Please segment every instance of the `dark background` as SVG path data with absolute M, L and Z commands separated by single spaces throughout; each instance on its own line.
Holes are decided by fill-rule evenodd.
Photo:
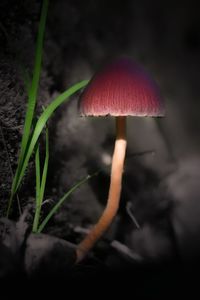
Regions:
M 199 119 L 200 100 L 199 82 L 200 74 L 200 37 L 198 1 L 91 1 L 59 0 L 50 2 L 45 39 L 43 66 L 37 110 L 39 115 L 42 105 L 47 105 L 53 98 L 72 84 L 84 79 L 90 79 L 94 72 L 105 63 L 118 56 L 130 56 L 143 65 L 158 83 L 166 105 L 166 117 L 161 119 L 141 118 L 129 117 L 128 122 L 128 149 L 124 176 L 121 206 L 118 217 L 106 237 L 110 241 L 116 239 L 141 256 L 146 263 L 198 261 L 200 246 L 200 219 L 199 188 L 200 172 L 199 141 L 200 123 Z M 45 197 L 48 201 L 44 209 L 44 215 L 66 190 L 87 174 L 101 169 L 101 173 L 83 186 L 70 197 L 48 225 L 45 232 L 77 243 L 81 238 L 72 231 L 79 226 L 87 228 L 96 222 L 106 202 L 109 179 L 110 160 L 114 143 L 114 120 L 110 118 L 80 118 L 77 109 L 78 93 L 71 100 L 58 109 L 49 123 L 50 133 L 50 164 Z M 0 5 L 0 147 L 0 210 L 3 217 L 8 198 L 12 179 L 11 167 L 15 171 L 22 131 L 27 98 L 22 78 L 21 66 L 25 66 L 31 75 L 41 2 L 32 0 L 14 1 L 1 0 Z M 32 162 L 19 197 L 23 208 L 34 203 L 34 167 Z M 123 267 L 127 262 L 108 251 L 101 256 L 101 247 L 96 255 L 105 265 Z M 139 231 L 128 215 L 125 207 L 128 202 L 132 204 L 132 211 L 140 226 Z M 16 205 L 12 219 L 17 220 L 18 212 Z M 153 151 L 144 155 L 144 151 Z

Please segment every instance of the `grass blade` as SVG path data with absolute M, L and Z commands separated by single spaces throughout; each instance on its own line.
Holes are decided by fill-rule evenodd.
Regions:
M 35 208 L 35 212 L 33 224 L 33 232 L 36 232 L 37 230 L 38 225 L 39 221 L 39 216 L 38 211 L 39 207 L 40 185 L 40 160 L 39 149 L 39 145 L 37 145 L 37 147 L 35 157 L 35 161 L 36 179 L 36 196 L 35 203 L 36 207 Z
M 30 158 L 34 150 L 34 148 L 42 131 L 50 117 L 51 117 L 55 110 L 72 95 L 84 87 L 88 84 L 89 80 L 84 80 L 74 85 L 64 92 L 57 97 L 56 98 L 44 111 L 41 115 L 36 124 L 28 149 L 27 149 L 25 158 L 24 158 L 22 166 L 19 173 L 15 175 L 11 192 L 11 198 L 10 196 L 7 212 L 7 216 L 9 215 L 10 209 L 12 204 L 13 198 L 17 191 L 23 178 Z
M 40 208 L 42 205 L 44 194 L 46 183 L 47 173 L 48 169 L 49 157 L 49 138 L 48 127 L 46 130 L 46 148 L 45 159 L 44 164 L 42 177 L 40 189 L 39 200 Z
M 88 176 L 77 183 L 66 193 L 65 194 L 54 206 L 43 221 L 40 225 L 37 232 L 40 233 L 44 228 L 49 221 L 50 219 L 60 207 L 63 203 L 75 190 L 86 182 L 91 178 L 97 175 L 99 173 L 97 172 L 91 175 L 88 175 Z
M 42 57 L 43 43 L 44 39 L 45 27 L 47 15 L 48 7 L 48 0 L 44 0 L 43 2 L 40 20 L 37 40 L 36 47 L 35 63 L 34 64 L 33 76 L 32 80 L 31 85 L 27 86 L 29 88 L 28 91 L 28 104 L 26 113 L 24 129 L 21 146 L 21 151 L 19 159 L 19 163 L 18 165 L 20 171 L 21 166 L 22 166 L 25 153 L 27 144 L 29 139 L 32 123 L 35 109 L 38 90 L 40 75 L 41 71 Z
M 42 10 L 40 18 L 38 34 L 36 46 L 36 52 L 34 66 L 33 76 L 31 84 L 29 83 L 27 77 L 25 84 L 28 91 L 28 104 L 26 112 L 24 128 L 21 145 L 20 153 L 18 161 L 18 164 L 14 178 L 12 182 L 11 193 L 9 201 L 6 215 L 9 216 L 10 210 L 15 192 L 18 179 L 21 173 L 21 168 L 23 164 L 26 151 L 29 140 L 32 124 L 36 103 L 38 89 L 41 70 L 43 45 L 45 29 L 49 0 L 43 0 Z
M 46 145 L 45 158 L 42 176 L 41 182 L 40 179 L 40 170 L 39 151 L 39 147 L 37 147 L 36 156 L 36 206 L 34 219 L 33 226 L 33 232 L 37 232 L 39 222 L 40 218 L 41 209 L 43 200 L 46 183 L 47 173 L 48 169 L 49 157 L 49 137 L 48 128 L 46 128 Z
M 64 92 L 60 95 L 47 107 L 38 120 L 35 127 L 29 147 L 28 147 L 26 155 L 17 181 L 16 186 L 13 192 L 16 193 L 18 189 L 23 177 L 30 158 L 33 152 L 35 146 L 42 131 L 46 124 L 48 120 L 52 115 L 55 110 L 67 99 L 76 92 L 85 86 L 88 82 L 88 80 L 84 80 L 74 85 L 66 91 Z
M 40 194 L 40 158 L 39 149 L 39 145 L 38 145 L 36 150 L 35 161 L 36 177 L 36 199 L 38 199 Z

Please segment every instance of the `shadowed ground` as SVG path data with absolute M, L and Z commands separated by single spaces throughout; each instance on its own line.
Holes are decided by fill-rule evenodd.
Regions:
M 167 1 L 124 1 L 123 6 L 121 1 L 68 1 L 61 0 L 50 3 L 45 40 L 44 57 L 38 104 L 38 115 L 42 110 L 42 105 L 46 105 L 59 93 L 74 83 L 84 79 L 89 79 L 100 66 L 116 56 L 130 56 L 139 61 L 152 75 L 158 83 L 166 103 L 166 118 L 160 119 L 128 118 L 128 149 L 123 184 L 122 199 L 119 214 L 109 231 L 82 265 L 88 273 L 106 269 L 135 267 L 140 270 L 149 263 L 156 270 L 157 263 L 171 263 L 172 267 L 180 262 L 197 262 L 199 258 L 200 237 L 199 204 L 199 162 L 199 133 L 200 129 L 199 116 L 199 72 L 200 54 L 199 18 L 196 6 L 185 2 L 181 6 L 177 3 L 171 4 Z M 100 169 L 100 174 L 76 191 L 66 202 L 47 226 L 44 233 L 75 244 L 79 242 L 87 231 L 97 220 L 106 203 L 109 180 L 110 163 L 114 142 L 114 120 L 110 118 L 80 118 L 77 109 L 78 94 L 69 102 L 58 109 L 49 123 L 50 135 L 50 166 L 45 197 L 48 201 L 43 208 L 44 215 L 66 190 L 83 177 Z M 25 66 L 31 74 L 40 7 L 37 1 L 1 1 L 0 8 L 0 212 L 3 218 L 9 195 L 13 173 L 16 168 L 27 100 L 21 69 Z M 19 195 L 22 210 L 30 205 L 28 224 L 31 223 L 35 195 L 34 166 L 32 161 Z M 4 264 L 6 274 L 22 267 L 21 262 L 17 257 L 15 251 L 21 251 L 12 239 L 7 246 L 3 237 L 1 251 L 12 264 Z M 20 217 L 16 201 L 11 219 L 17 222 Z M 118 241 L 131 252 L 126 252 L 123 247 L 113 247 L 112 241 Z M 127 211 L 127 203 L 140 228 L 139 229 Z M 130 259 L 130 253 L 143 258 L 140 262 Z M 30 233 L 29 227 L 27 236 L 22 238 L 22 245 Z M 16 239 L 15 225 L 11 230 Z M 38 247 L 38 256 L 44 248 Z M 65 257 L 61 246 L 59 254 Z M 54 270 L 60 270 L 57 264 Z M 71 264 L 70 255 L 66 254 Z M 33 246 L 38 244 L 32 240 Z M 50 263 L 46 263 L 47 271 Z

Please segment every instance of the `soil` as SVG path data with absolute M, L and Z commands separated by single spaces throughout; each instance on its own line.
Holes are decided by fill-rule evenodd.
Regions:
M 128 121 L 128 147 L 120 209 L 117 217 L 109 230 L 80 265 L 75 266 L 75 247 L 97 220 L 106 204 L 109 181 L 110 161 L 114 143 L 114 120 L 110 118 L 85 119 L 79 117 L 77 106 L 79 92 L 55 112 L 48 125 L 50 134 L 50 160 L 44 204 L 42 210 L 42 218 L 69 188 L 83 177 L 100 170 L 99 175 L 91 179 L 70 196 L 48 224 L 42 234 L 35 235 L 30 232 L 34 211 L 35 186 L 34 163 L 31 158 L 22 186 L 14 203 L 10 220 L 5 217 L 13 176 L 16 170 L 27 102 L 26 89 L 22 78 L 24 68 L 31 74 L 33 65 L 35 44 L 40 10 L 40 2 L 35 0 L 13 1 L 1 0 L 0 7 L 0 210 L 0 230 L 1 234 L 0 253 L 0 278 L 5 278 L 19 274 L 29 278 L 40 276 L 63 274 L 67 277 L 83 279 L 86 273 L 91 277 L 99 273 L 138 271 L 140 275 L 153 271 L 157 278 L 163 269 L 170 273 L 177 265 L 190 261 L 198 261 L 200 245 L 198 236 L 200 227 L 198 215 L 200 208 L 198 201 L 199 196 L 198 181 L 200 174 L 197 167 L 200 161 L 199 152 L 199 91 L 198 86 L 200 54 L 200 44 L 198 26 L 198 17 L 194 6 L 183 4 L 181 13 L 177 4 L 155 1 L 151 6 L 148 1 L 125 1 L 122 6 L 120 1 L 76 1 L 50 1 L 45 39 L 43 63 L 37 106 L 37 114 L 60 93 L 72 84 L 91 77 L 97 68 L 114 57 L 126 55 L 134 57 L 148 69 L 159 83 L 167 108 L 167 117 L 162 120 L 149 120 L 131 117 Z M 43 138 L 41 138 L 41 151 L 44 152 Z

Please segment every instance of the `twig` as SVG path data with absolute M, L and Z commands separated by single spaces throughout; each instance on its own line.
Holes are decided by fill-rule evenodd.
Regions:
M 90 229 L 81 227 L 79 226 L 75 226 L 73 229 L 74 232 L 77 233 L 84 234 L 85 235 L 89 233 L 90 231 Z
M 131 210 L 132 205 L 130 201 L 128 203 L 127 201 L 126 208 L 127 213 L 135 225 L 137 229 L 140 229 L 140 226 L 138 222 L 133 214 Z
M 142 256 L 132 250 L 125 245 L 120 242 L 116 240 L 111 241 L 113 242 L 109 242 L 110 246 L 116 250 L 119 253 L 123 256 L 127 258 L 135 261 L 136 262 L 141 262 L 143 260 Z M 75 226 L 73 229 L 73 230 L 75 233 L 79 233 L 85 235 L 87 235 L 90 231 L 90 229 L 81 227 L 82 226 Z M 104 240 L 106 240 L 105 237 Z
M 125 245 L 120 242 L 116 240 L 114 240 L 110 245 L 121 254 L 126 257 L 137 262 L 141 262 L 143 260 L 142 256 L 132 250 Z

